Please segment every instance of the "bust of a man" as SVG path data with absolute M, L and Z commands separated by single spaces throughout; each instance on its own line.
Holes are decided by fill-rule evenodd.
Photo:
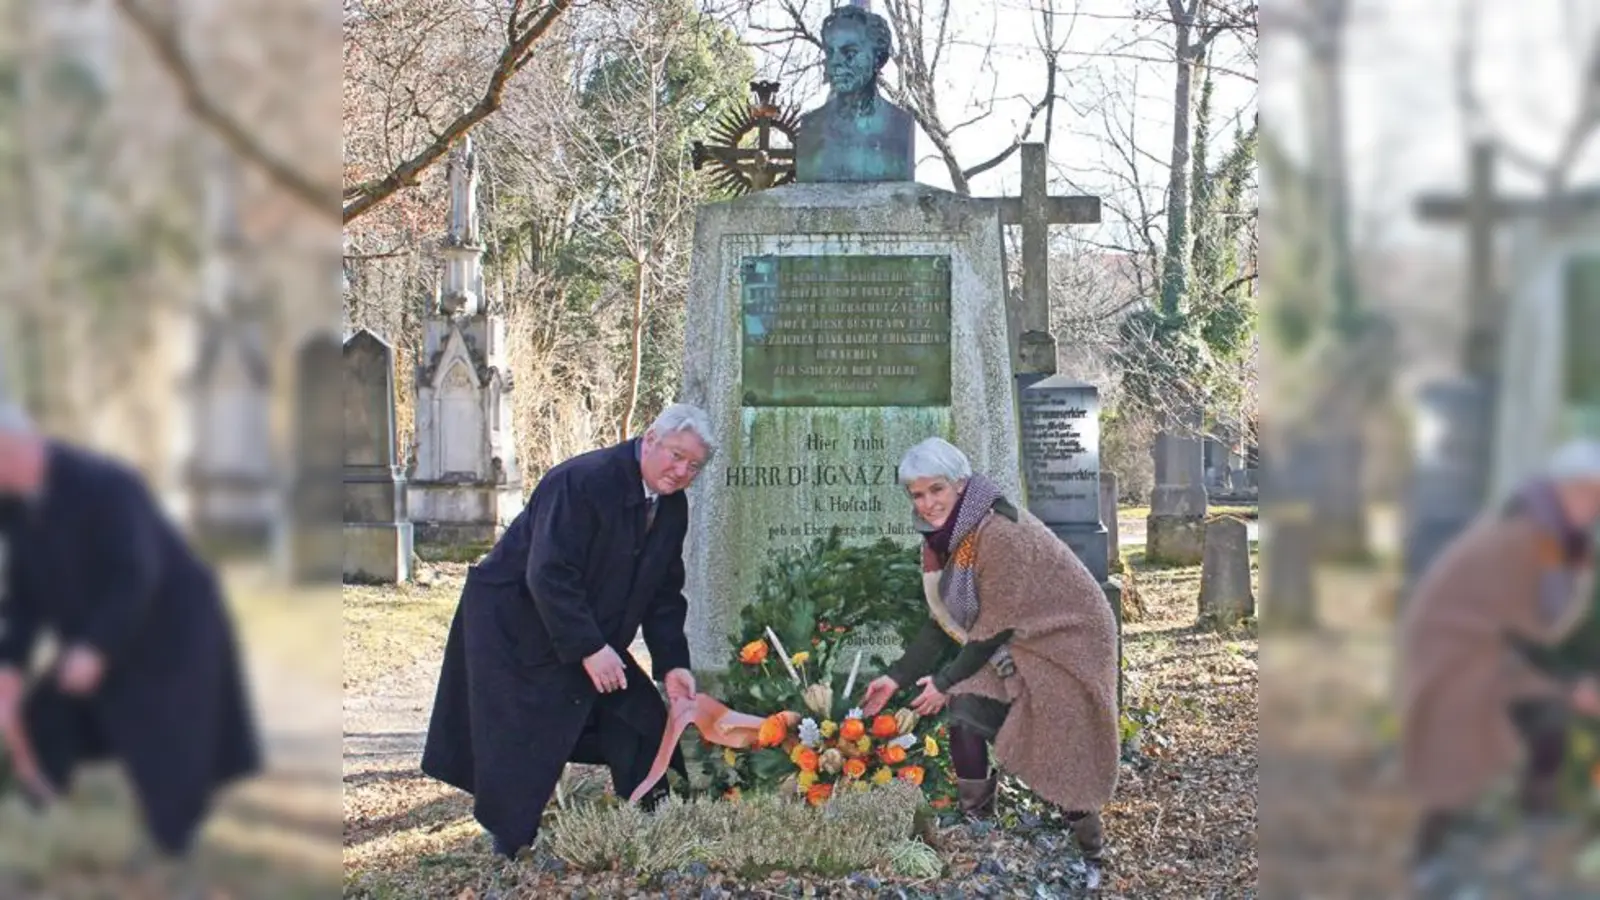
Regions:
M 826 103 L 802 116 L 795 144 L 796 182 L 881 182 L 914 180 L 914 121 L 909 113 L 878 95 L 878 76 L 891 54 L 891 31 L 884 18 L 860 7 L 851 5 L 835 8 L 822 23 L 821 36 L 825 52 L 825 76 L 831 92 Z

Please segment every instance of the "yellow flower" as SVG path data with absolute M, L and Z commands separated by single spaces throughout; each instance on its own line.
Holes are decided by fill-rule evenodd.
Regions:
M 806 748 L 802 745 L 796 744 L 789 753 L 789 757 L 792 763 L 798 765 L 799 763 L 801 754 Z
M 869 789 L 869 785 L 866 781 L 856 780 L 851 782 L 851 790 L 857 792 L 865 791 Z
M 825 738 L 832 738 L 838 732 L 838 725 L 831 720 L 824 720 L 820 726 L 820 733 Z
M 737 755 L 732 748 L 725 748 L 723 752 L 723 760 L 729 767 L 737 765 Z
M 810 653 L 807 651 L 801 651 L 794 654 L 791 658 L 791 663 L 796 666 L 802 665 L 808 661 L 810 657 Z
M 939 751 L 939 745 L 932 735 L 925 736 L 924 749 L 925 756 L 934 757 L 938 755 Z
M 874 784 L 879 785 L 885 785 L 891 782 L 893 778 L 893 772 L 887 767 L 881 767 L 875 771 L 871 779 Z
M 860 738 L 857 744 L 858 750 L 863 753 L 869 752 L 872 747 L 872 742 L 870 737 L 864 737 L 866 736 Z
M 801 771 L 798 777 L 798 784 L 801 791 L 807 790 L 816 783 L 818 776 L 815 771 Z

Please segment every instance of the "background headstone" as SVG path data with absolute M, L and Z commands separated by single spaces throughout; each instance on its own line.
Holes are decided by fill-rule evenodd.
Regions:
M 362 329 L 344 343 L 344 492 L 343 501 L 344 575 L 346 579 L 392 583 L 410 579 L 413 543 L 412 527 L 406 516 L 405 478 L 396 458 L 396 423 L 394 393 L 394 355 L 392 349 L 372 332 Z
M 1148 518 L 1146 556 L 1154 562 L 1176 565 L 1196 565 L 1202 560 L 1207 497 L 1204 481 L 1202 440 L 1191 429 L 1180 423 L 1158 433 L 1153 450 L 1155 484 L 1151 494 L 1151 512 Z
M 1231 516 L 1224 516 L 1207 523 L 1199 600 L 1199 615 L 1220 624 L 1229 625 L 1254 614 L 1255 608 L 1251 579 L 1248 528 L 1244 522 Z
M 1107 529 L 1107 554 L 1111 571 L 1121 571 L 1120 536 L 1119 520 L 1120 498 L 1118 479 L 1115 473 L 1102 471 L 1100 477 L 1100 519 Z
M 1020 398 L 1020 426 L 1022 457 L 1028 509 L 1074 550 L 1100 584 L 1107 581 L 1109 553 L 1107 528 L 1101 519 L 1099 428 L 1100 401 L 1097 387 L 1062 376 L 1051 376 L 1024 386 Z
M 343 345 L 336 334 L 314 334 L 301 344 L 295 355 L 295 390 L 293 479 L 286 493 L 285 509 L 278 516 L 274 550 L 275 566 L 281 578 L 293 584 L 338 583 L 343 578 L 343 536 L 344 396 L 328 390 L 328 385 L 340 383 L 344 375 Z

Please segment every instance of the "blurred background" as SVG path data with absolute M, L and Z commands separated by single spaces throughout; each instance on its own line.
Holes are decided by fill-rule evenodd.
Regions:
M 1472 516 L 1507 497 L 1566 437 L 1600 434 L 1600 139 L 1600 3 L 1545 0 L 1512 5 L 1460 0 L 1276 0 L 1261 7 L 1263 416 L 1267 487 L 1264 493 L 1259 850 L 1262 896 L 1403 896 L 1416 819 L 1402 790 L 1393 702 L 1396 625 L 1419 575 Z M 1572 737 L 1562 821 L 1538 831 L 1520 826 L 1509 797 L 1485 799 L 1484 818 L 1501 824 L 1460 852 L 1465 881 L 1484 896 L 1598 896 L 1593 733 L 1580 728 Z
M 3 0 L 0 7 L 0 363 L 4 392 L 24 402 L 48 432 L 131 461 L 224 575 L 266 741 L 268 773 L 227 793 L 205 833 L 197 864 L 222 897 L 333 897 L 340 889 L 339 681 L 337 528 L 339 426 L 339 224 L 334 210 L 339 174 L 338 3 L 293 0 Z M 96 770 L 66 806 L 41 819 L 12 799 L 0 804 L 0 896 L 166 896 L 159 884 L 123 870 L 138 831 L 120 776 Z

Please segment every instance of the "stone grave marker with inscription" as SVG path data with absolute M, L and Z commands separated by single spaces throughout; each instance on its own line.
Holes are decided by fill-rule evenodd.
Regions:
M 410 580 L 414 532 L 406 514 L 405 477 L 396 457 L 396 425 L 394 387 L 394 356 L 392 348 L 371 332 L 363 328 L 344 342 L 344 489 L 343 506 L 344 574 L 346 580 L 398 583 Z
M 1108 535 L 1101 516 L 1099 453 L 1099 422 L 1100 404 L 1097 387 L 1062 376 L 1051 376 L 1025 386 L 1020 395 L 1021 447 L 1028 508 L 1069 546 L 1101 584 L 1107 582 L 1109 558 Z
M 761 569 L 781 549 L 804 546 L 838 528 L 846 543 L 870 543 L 886 537 L 903 544 L 911 561 L 918 539 L 909 502 L 895 474 L 899 457 L 912 445 L 935 434 L 952 441 L 1014 497 L 1021 494 L 1012 398 L 999 219 L 995 206 L 910 182 L 873 184 L 790 184 L 703 208 L 698 213 L 686 338 L 683 400 L 707 409 L 721 447 L 715 464 L 691 489 L 691 524 L 686 551 L 690 646 L 698 668 L 717 669 L 727 664 L 729 628 L 752 593 Z M 866 650 L 894 659 L 897 650 L 876 645 Z

